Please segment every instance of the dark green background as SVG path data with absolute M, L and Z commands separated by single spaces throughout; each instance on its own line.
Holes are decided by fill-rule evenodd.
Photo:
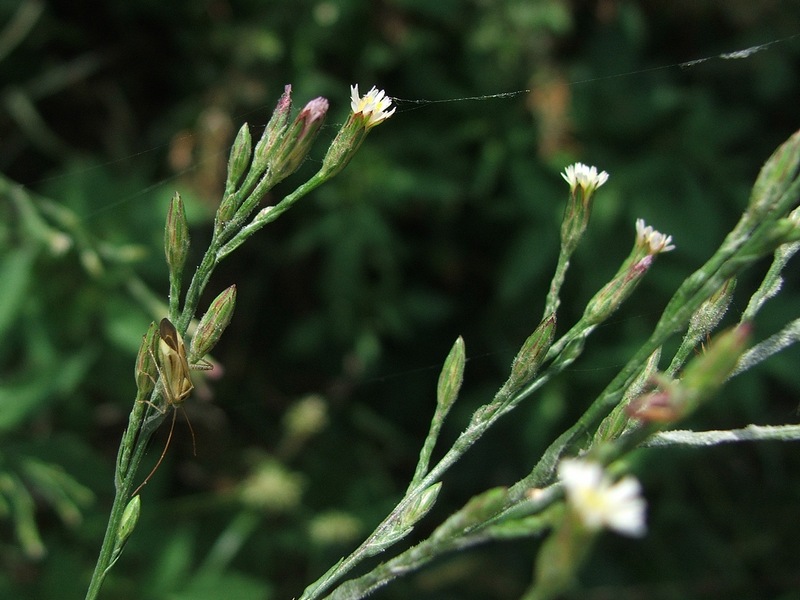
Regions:
M 37 23 L 1 62 L 0 169 L 6 176 L 73 210 L 88 234 L 113 246 L 143 245 L 147 255 L 130 265 L 109 264 L 99 277 L 88 274 L 73 251 L 58 257 L 37 249 L 4 326 L 0 353 L 5 409 L 38 384 L 35 406 L 0 434 L 3 472 L 28 455 L 56 462 L 97 495 L 79 523 L 66 528 L 42 500 L 36 514 L 48 555 L 35 561 L 20 553 L 10 520 L 2 521 L 0 596 L 11 598 L 80 598 L 91 573 L 111 499 L 115 453 L 134 393 L 133 362 L 140 338 L 152 317 L 129 288 L 135 274 L 164 299 L 168 282 L 161 247 L 167 199 L 178 189 L 189 206 L 195 259 L 207 240 L 232 135 L 246 120 L 259 135 L 285 83 L 292 83 L 297 106 L 320 94 L 332 102 L 327 124 L 306 165 L 273 193 L 276 200 L 312 174 L 349 109 L 349 84 L 381 87 L 398 100 L 396 115 L 375 129 L 347 169 L 225 261 L 212 280 L 208 299 L 234 282 L 238 287 L 237 314 L 215 353 L 226 374 L 186 404 L 198 448 L 180 414 L 167 460 L 143 493 L 143 519 L 107 583 L 106 598 L 292 598 L 358 542 L 358 536 L 327 547 L 310 543 L 307 531 L 314 514 L 335 509 L 355 515 L 365 536 L 398 499 L 411 475 L 433 408 L 438 368 L 457 335 L 465 336 L 468 358 L 464 391 L 442 436 L 447 444 L 502 382 L 515 351 L 539 320 L 558 249 L 558 230 L 567 189 L 558 172 L 580 160 L 612 174 L 597 198 L 592 223 L 569 272 L 558 330 L 565 331 L 630 250 L 636 217 L 673 236 L 678 249 L 662 257 L 628 304 L 592 337 L 582 360 L 488 435 L 446 478 L 438 506 L 418 528 L 423 535 L 477 491 L 512 483 L 527 473 L 543 449 L 599 392 L 647 334 L 677 284 L 709 256 L 739 216 L 762 162 L 798 127 L 800 37 L 776 43 L 744 60 L 712 59 L 684 69 L 679 64 L 797 35 L 800 11 L 796 2 L 418 0 L 113 2 L 46 3 Z M 798 445 L 768 443 L 713 449 L 644 451 L 634 462 L 650 503 L 650 534 L 643 542 L 603 536 L 572 598 L 797 598 Z M 379 598 L 516 598 L 528 585 L 538 540 L 482 548 L 443 561 L 376 594 Z M 798 403 L 797 350 L 791 350 L 735 381 L 689 425 L 700 429 L 794 422 Z M 220 573 L 202 566 L 209 548 L 241 509 L 229 494 L 248 472 L 272 455 L 304 481 L 302 501 L 267 514 L 228 568 Z M 295 452 L 287 451 L 282 420 L 288 408 L 308 393 L 322 393 L 329 405 L 329 425 Z M 797 315 L 796 269 L 788 270 L 786 288 L 756 323 L 756 338 L 765 338 Z M 31 245 L 18 215 L 3 198 L 0 244 L 7 257 Z M 758 271 L 743 277 L 729 317 L 733 322 L 758 281 Z M 0 2 L 2 22 L 9 22 L 19 3 Z M 17 280 L 1 283 L 0 296 L 13 297 Z M 13 100 L 22 96 L 33 111 L 23 114 Z M 150 453 L 154 463 L 166 438 L 166 431 Z

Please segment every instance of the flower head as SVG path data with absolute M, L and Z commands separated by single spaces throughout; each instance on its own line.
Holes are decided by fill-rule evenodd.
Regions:
M 361 114 L 368 118 L 365 125 L 368 129 L 385 120 L 394 114 L 396 107 L 388 110 L 391 106 L 392 102 L 391 98 L 386 95 L 384 90 L 379 90 L 374 86 L 363 96 L 359 96 L 358 85 L 351 85 L 351 108 L 354 115 Z
M 607 172 L 603 171 L 598 173 L 597 168 L 593 166 L 588 166 L 579 162 L 572 165 L 568 166 L 562 176 L 569 185 L 572 192 L 574 193 L 577 187 L 581 187 L 585 195 L 590 195 L 607 181 L 609 176 Z
M 637 237 L 636 244 L 647 250 L 648 255 L 654 255 L 663 252 L 667 252 L 676 248 L 672 243 L 672 236 L 663 234 L 653 229 L 653 226 L 646 226 L 644 220 L 640 218 L 636 222 Z
M 559 464 L 558 475 L 564 486 L 568 502 L 585 526 L 592 531 L 606 527 L 624 535 L 638 537 L 643 536 L 646 530 L 645 519 L 646 504 L 641 495 L 641 486 L 633 476 L 627 476 L 616 482 L 612 482 L 599 463 L 576 459 L 565 459 Z

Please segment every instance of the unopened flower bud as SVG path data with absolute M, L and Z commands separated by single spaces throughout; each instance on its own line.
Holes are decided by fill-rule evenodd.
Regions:
M 688 364 L 679 380 L 674 380 L 661 376 L 653 378 L 658 385 L 657 389 L 632 401 L 625 410 L 628 415 L 641 421 L 652 423 L 673 423 L 685 417 L 697 408 L 700 403 L 712 396 L 719 390 L 734 370 L 747 345 L 751 328 L 748 323 L 743 323 L 720 334 L 714 338 L 704 352 L 696 357 Z
M 717 391 L 733 372 L 749 341 L 752 328 L 751 323 L 744 322 L 716 336 L 703 353 L 691 361 L 686 368 L 681 379 L 681 385 L 685 387 L 695 395 L 704 398 L 709 396 Z
M 266 167 L 268 160 L 285 131 L 288 126 L 292 106 L 291 99 L 291 85 L 286 85 L 283 93 L 277 104 L 269 121 L 260 139 L 255 148 L 253 155 L 253 169 L 262 172 Z
M 617 310 L 622 303 L 630 296 L 652 263 L 652 257 L 648 256 L 633 264 L 626 263 L 608 284 L 603 287 L 588 303 L 583 316 L 584 321 L 591 326 L 601 323 Z
M 459 336 L 453 346 L 445 361 L 439 377 L 437 388 L 437 402 L 443 411 L 447 412 L 455 401 L 458 395 L 463 379 L 465 363 L 465 347 L 463 338 Z
M 171 200 L 167 216 L 165 231 L 165 253 L 170 272 L 173 276 L 181 274 L 188 254 L 189 242 L 188 223 L 186 217 L 184 205 L 179 193 L 176 192 Z
M 217 233 L 228 224 L 235 215 L 237 210 L 239 207 L 240 198 L 238 198 L 236 193 L 229 193 L 222 200 L 217 210 L 215 217 L 215 233 Z
M 157 375 L 157 367 L 154 358 L 154 354 L 158 340 L 156 333 L 156 325 L 153 321 L 144 336 L 137 357 L 135 371 L 135 378 L 138 394 L 141 398 L 147 395 L 154 389 Z
M 553 340 L 556 327 L 556 315 L 552 314 L 541 322 L 536 329 L 526 340 L 512 363 L 511 373 L 504 387 L 509 394 L 513 393 L 532 380 L 538 371 L 545 358 Z
M 753 187 L 748 207 L 745 216 L 751 218 L 753 226 L 757 225 L 767 213 L 771 212 L 781 201 L 786 195 L 787 190 L 794 184 L 800 172 L 800 131 L 795 133 L 774 152 L 766 162 L 762 168 Z
M 195 363 L 204 357 L 216 344 L 231 320 L 235 306 L 236 292 L 236 286 L 232 285 L 221 293 L 213 302 L 202 318 L 192 339 L 188 359 L 190 363 Z
M 305 158 L 315 138 L 325 119 L 329 105 L 325 98 L 319 97 L 308 102 L 298 115 L 292 124 L 285 131 L 281 137 L 278 148 L 270 154 L 268 165 L 270 176 L 274 182 L 280 181 L 297 170 Z
M 226 193 L 229 194 L 235 191 L 236 187 L 247 170 L 252 156 L 252 140 L 248 125 L 246 122 L 240 129 L 232 146 L 228 163 L 228 169 L 226 185 Z
M 722 286 L 703 303 L 692 316 L 690 320 L 689 331 L 689 335 L 692 339 L 697 340 L 701 339 L 714 330 L 726 313 L 731 302 L 736 285 L 736 278 L 731 278 L 725 282 Z
M 115 550 L 119 551 L 130 536 L 135 528 L 140 515 L 141 503 L 141 499 L 140 495 L 135 495 L 129 502 L 124 509 L 117 534 L 115 545 Z
M 442 486 L 442 482 L 437 482 L 421 492 L 413 502 L 409 504 L 403 512 L 399 516 L 398 528 L 404 532 L 415 525 L 418 522 L 431 510 L 435 503 Z

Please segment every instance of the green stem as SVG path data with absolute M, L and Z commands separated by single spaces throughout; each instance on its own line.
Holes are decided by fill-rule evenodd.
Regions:
M 239 247 L 248 238 L 267 224 L 272 222 L 289 209 L 300 199 L 312 191 L 327 180 L 329 176 L 320 171 L 277 204 L 263 210 L 247 225 L 241 228 L 235 236 L 220 247 L 216 253 L 217 260 L 220 261 Z
M 562 243 L 555 272 L 551 281 L 550 287 L 547 295 L 545 308 L 543 318 L 547 318 L 548 316 L 556 313 L 560 304 L 560 290 L 563 285 L 567 271 L 570 265 L 570 259 L 571 253 L 567 252 Z
M 98 596 L 106 575 L 113 561 L 118 532 L 125 508 L 130 500 L 130 493 L 133 488 L 139 465 L 144 455 L 149 440 L 161 421 L 155 420 L 148 422 L 143 420 L 138 423 L 140 427 L 135 448 L 130 456 L 126 472 L 122 473 L 123 461 L 118 462 L 115 477 L 115 495 L 102 545 L 94 571 L 87 591 L 86 600 L 95 600 Z M 123 438 L 123 443 L 130 438 L 128 429 Z

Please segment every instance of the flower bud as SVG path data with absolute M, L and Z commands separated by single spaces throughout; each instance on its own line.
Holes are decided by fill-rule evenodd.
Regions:
M 272 180 L 275 184 L 297 170 L 304 160 L 324 121 L 328 108 L 328 102 L 325 98 L 319 97 L 310 101 L 300 112 L 292 124 L 285 131 L 281 137 L 279 145 L 270 155 L 268 166 Z
M 115 549 L 119 551 L 130 536 L 135 528 L 140 515 L 141 501 L 140 495 L 135 495 L 126 506 L 123 512 L 117 534 L 115 545 Z
M 183 270 L 188 253 L 189 243 L 188 223 L 186 217 L 184 205 L 179 193 L 177 191 L 171 200 L 167 216 L 165 231 L 165 256 L 172 276 L 180 276 Z
M 647 256 L 632 265 L 627 261 L 610 282 L 603 287 L 588 303 L 583 316 L 584 321 L 591 326 L 601 323 L 617 310 L 622 303 L 632 294 L 641 279 L 652 264 L 652 256 Z
M 239 206 L 239 199 L 236 193 L 229 193 L 222 200 L 216 212 L 214 225 L 216 234 L 223 229 L 234 217 Z
M 236 293 L 236 286 L 232 285 L 221 293 L 213 302 L 202 318 L 192 339 L 188 359 L 189 363 L 193 364 L 200 360 L 215 346 L 231 319 L 235 305 Z
M 773 153 L 762 168 L 753 187 L 747 211 L 745 216 L 752 220 L 753 226 L 757 225 L 763 217 L 781 203 L 781 199 L 785 197 L 788 189 L 793 185 L 800 174 L 800 131 L 796 132 Z
M 729 377 L 735 368 L 737 363 L 744 352 L 749 341 L 752 327 L 749 323 L 745 322 L 717 335 L 703 353 L 691 361 L 684 371 L 681 381 L 681 385 L 688 389 L 694 396 L 703 399 L 715 393 Z
M 691 317 L 689 327 L 689 336 L 693 339 L 697 340 L 701 339 L 710 333 L 719 323 L 727 311 L 733 296 L 733 293 L 736 287 L 736 278 L 730 278 L 720 288 L 705 301 L 701 305 Z
M 138 394 L 141 398 L 147 395 L 154 389 L 157 375 L 157 367 L 153 358 L 158 338 L 156 335 L 156 325 L 153 321 L 144 336 L 137 357 L 135 372 L 135 378 Z
M 442 486 L 442 482 L 438 482 L 424 489 L 416 498 L 413 502 L 409 504 L 399 516 L 398 528 L 404 532 L 411 528 L 418 522 L 431 510 L 435 503 Z
M 272 116 L 255 148 L 253 155 L 253 164 L 252 169 L 262 173 L 266 167 L 269 157 L 287 128 L 291 111 L 291 85 L 286 85 L 284 91 L 275 108 Z
M 536 329 L 526 340 L 512 363 L 511 373 L 504 387 L 509 394 L 514 393 L 533 379 L 545 359 L 553 340 L 556 327 L 556 315 L 552 314 L 541 322 Z
M 457 398 L 463 379 L 465 363 L 465 347 L 463 338 L 459 336 L 453 346 L 445 361 L 438 380 L 437 391 L 437 403 L 446 414 Z
M 667 377 L 659 376 L 654 378 L 659 388 L 634 400 L 625 409 L 629 416 L 648 423 L 672 423 L 682 419 L 693 411 L 704 401 L 716 393 L 732 373 L 744 351 L 750 336 L 751 326 L 747 323 L 743 323 L 716 336 L 702 354 L 694 358 L 683 371 L 682 377 L 678 380 L 672 380 Z
M 252 140 L 248 125 L 246 122 L 239 131 L 233 144 L 230 154 L 228 164 L 228 171 L 226 185 L 226 194 L 232 193 L 244 175 L 250 163 L 252 152 Z

